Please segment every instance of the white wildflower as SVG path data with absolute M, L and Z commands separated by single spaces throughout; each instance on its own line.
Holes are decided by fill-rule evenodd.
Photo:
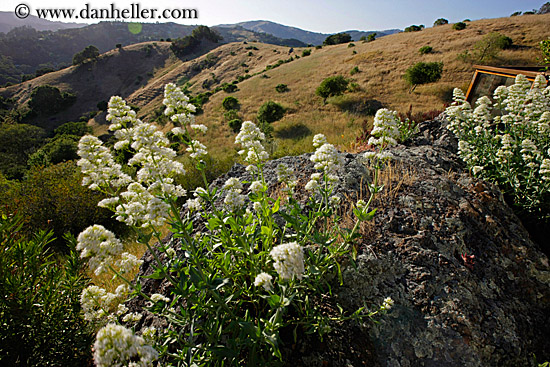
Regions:
M 329 142 L 327 140 L 325 136 L 326 135 L 321 134 L 316 134 L 313 138 L 313 145 L 316 149 L 317 148 Z
M 143 315 L 141 313 L 135 312 L 133 313 L 129 313 L 124 316 L 122 320 L 123 322 L 128 323 L 135 323 L 140 321 Z
M 484 167 L 482 166 L 473 166 L 472 169 L 473 174 L 476 175 L 484 169 Z
M 124 366 L 129 365 L 146 367 L 147 366 L 153 366 L 153 362 L 158 358 L 158 353 L 151 346 L 147 345 L 142 337 L 136 335 L 130 330 L 120 325 L 114 324 L 109 324 L 98 331 L 94 345 L 94 363 L 98 367 Z
M 274 267 L 282 280 L 291 280 L 294 276 L 301 280 L 305 271 L 304 267 L 303 248 L 296 242 L 292 242 L 290 243 L 285 243 L 274 247 L 270 252 L 270 254 L 274 261 Z
M 388 310 L 392 308 L 394 304 L 394 300 L 390 297 L 388 297 L 384 299 L 382 306 L 385 310 Z
M 116 265 L 119 269 L 119 273 L 124 274 L 128 273 L 134 270 L 140 266 L 143 262 L 143 260 L 139 259 L 134 255 L 127 252 L 123 252 L 120 259 L 116 262 Z
M 252 194 L 260 194 L 260 193 L 265 191 L 266 189 L 262 182 L 258 181 L 255 181 L 251 183 L 249 189 Z
M 155 293 L 150 296 L 150 297 L 153 302 L 166 302 L 166 303 L 170 302 L 170 299 L 161 294 Z
M 262 286 L 266 291 L 270 291 L 273 289 L 271 281 L 272 281 L 272 276 L 267 273 L 263 272 L 259 274 L 258 274 L 255 279 L 254 284 L 256 287 Z
M 118 256 L 122 252 L 123 248 L 121 241 L 117 239 L 113 233 L 100 225 L 94 225 L 87 228 L 78 235 L 76 249 L 81 252 L 80 257 L 83 258 L 88 258 L 88 266 L 97 276 L 108 270 L 108 266 L 114 262 L 114 258 Z

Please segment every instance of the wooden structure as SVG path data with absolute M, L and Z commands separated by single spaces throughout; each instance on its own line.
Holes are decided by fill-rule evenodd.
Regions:
M 515 78 L 518 74 L 522 74 L 526 76 L 529 81 L 533 82 L 536 76 L 540 74 L 544 75 L 548 82 L 548 73 L 542 72 L 540 67 L 521 67 L 517 66 L 509 67 L 497 67 L 478 65 L 474 65 L 475 72 L 466 94 L 466 99 L 473 106 L 475 102 L 479 97 L 484 96 L 492 97 L 494 91 L 499 85 L 509 86 L 514 84 Z

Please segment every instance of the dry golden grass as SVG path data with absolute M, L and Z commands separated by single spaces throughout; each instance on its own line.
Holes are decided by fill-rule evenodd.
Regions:
M 315 95 L 315 90 L 326 77 L 343 74 L 359 85 L 360 90 L 347 94 L 346 98 L 358 100 L 378 100 L 387 107 L 402 112 L 407 111 L 411 105 L 414 113 L 442 109 L 453 87 L 467 88 L 473 74 L 472 66 L 457 59 L 458 54 L 469 49 L 486 34 L 496 31 L 512 38 L 516 49 L 502 51 L 496 63 L 511 65 L 518 64 L 536 64 L 539 51 L 537 45 L 540 40 L 547 38 L 550 14 L 493 19 L 487 19 L 470 22 L 465 30 L 454 31 L 451 24 L 427 29 L 420 32 L 393 34 L 369 43 L 356 42 L 356 47 L 348 48 L 347 44 L 324 47 L 320 49 L 313 48 L 310 56 L 300 58 L 263 73 L 270 78 L 257 75 L 238 84 L 239 90 L 233 94 L 241 103 L 240 115 L 246 120 L 254 120 L 260 105 L 269 100 L 279 102 L 288 110 L 283 119 L 273 124 L 275 141 L 275 157 L 311 151 L 311 137 L 317 133 L 324 133 L 330 141 L 345 150 L 353 150 L 355 139 L 361 130 L 364 122 L 371 123 L 373 118 L 350 112 L 345 112 L 330 103 L 323 105 L 321 98 Z M 236 43 L 222 46 L 210 52 L 219 57 L 220 61 L 214 68 L 205 70 L 189 80 L 193 83 L 191 90 L 197 93 L 204 91 L 201 83 L 215 74 L 220 83 L 233 81 L 247 69 L 252 74 L 264 70 L 265 66 L 289 58 L 288 48 L 257 43 L 242 44 Z M 204 140 L 214 157 L 234 156 L 236 149 L 233 144 L 235 134 L 229 129 L 224 120 L 221 102 L 228 94 L 220 90 L 204 105 L 204 114 L 197 116 L 197 122 L 206 124 L 210 129 Z M 442 79 L 437 83 L 419 86 L 413 94 L 408 93 L 409 87 L 403 78 L 406 69 L 420 61 L 441 61 L 445 64 Z M 183 63 L 177 66 L 154 83 L 160 89 L 167 81 L 176 81 L 188 69 L 191 62 Z M 160 105 L 160 92 L 156 92 L 158 96 L 143 108 L 143 114 Z M 421 56 L 417 50 L 425 45 L 433 46 L 435 53 Z M 274 86 L 281 83 L 288 84 L 289 92 L 277 93 Z M 357 65 L 360 72 L 350 77 L 350 70 Z M 294 55 L 301 55 L 302 48 L 294 48 Z M 249 46 L 255 46 L 258 50 L 245 50 Z M 253 53 L 252 57 L 248 56 L 249 51 Z

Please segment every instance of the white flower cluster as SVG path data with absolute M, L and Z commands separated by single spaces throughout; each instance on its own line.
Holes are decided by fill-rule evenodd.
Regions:
M 231 212 L 236 211 L 244 206 L 246 196 L 242 195 L 241 194 L 243 187 L 241 182 L 236 178 L 229 178 L 225 183 L 222 189 L 225 191 L 225 195 L 224 202 L 226 209 Z
M 189 99 L 174 83 L 168 83 L 165 87 L 163 104 L 166 106 L 164 114 L 169 117 L 176 127 L 173 131 L 174 134 L 181 135 L 183 130 L 177 130 L 179 126 L 194 125 L 194 113 L 196 112 L 196 108 L 193 104 L 189 103 Z M 201 130 L 206 127 L 200 127 Z
M 289 280 L 295 277 L 301 280 L 305 270 L 304 265 L 303 248 L 296 242 L 289 243 L 286 243 L 276 246 L 269 252 L 274 261 L 273 265 L 282 280 Z
M 518 74 L 514 84 L 508 87 L 500 85 L 494 92 L 494 105 L 488 97 L 481 97 L 476 102 L 476 107 L 473 111 L 460 90 L 454 89 L 454 104 L 446 109 L 449 122 L 448 128 L 459 138 L 459 153 L 474 174 L 490 179 L 497 177 L 499 182 L 505 182 L 508 186 L 500 188 L 518 194 L 518 202 L 537 206 L 542 193 L 550 188 L 547 178 L 547 161 L 550 157 L 548 150 L 550 143 L 550 86 L 546 87 L 546 81 L 542 75 L 537 76 L 532 86 L 525 76 Z M 492 109 L 496 107 L 502 112 L 493 117 Z
M 94 225 L 87 228 L 78 235 L 76 248 L 80 253 L 80 258 L 88 258 L 88 266 L 97 276 L 109 270 L 108 266 L 113 264 L 115 258 L 123 251 L 123 246 L 120 240 L 118 240 L 114 234 L 100 225 Z
M 377 146 L 382 150 L 389 146 L 397 145 L 397 140 L 400 134 L 399 127 L 400 121 L 397 116 L 397 112 L 383 108 L 378 110 L 375 116 L 373 128 L 371 132 L 371 136 L 368 141 L 369 145 Z
M 82 292 L 80 300 L 85 320 L 96 322 L 101 322 L 105 320 L 113 320 L 116 315 L 121 315 L 127 312 L 127 308 L 120 303 L 125 301 L 131 290 L 125 285 L 118 286 L 114 293 L 108 292 L 103 288 L 93 285 L 86 287 Z
M 316 152 L 309 158 L 314 164 L 315 169 L 322 170 L 324 174 L 329 175 L 336 175 L 337 171 L 343 167 L 344 160 L 333 145 L 326 142 L 326 137 L 322 134 L 318 134 L 314 136 L 314 143 L 316 147 Z
M 90 135 L 86 135 L 81 138 L 78 145 L 78 154 L 81 158 L 77 163 L 81 170 L 84 176 L 82 185 L 86 186 L 93 190 L 97 190 L 101 188 L 113 187 L 115 188 L 123 186 L 131 182 L 131 177 L 122 172 L 122 168 L 120 164 L 115 163 L 109 149 L 103 146 L 101 141 L 96 137 Z
M 390 297 L 388 297 L 384 299 L 382 306 L 383 309 L 388 310 L 392 308 L 394 304 L 394 300 Z
M 272 276 L 267 273 L 263 272 L 259 274 L 258 274 L 255 279 L 254 284 L 256 287 L 262 286 L 266 291 L 271 291 L 273 288 L 271 281 L 272 281 Z
M 267 152 L 261 142 L 265 140 L 265 136 L 255 124 L 250 121 L 244 121 L 239 132 L 235 139 L 235 144 L 240 144 L 244 149 L 238 151 L 239 155 L 244 156 L 244 159 L 249 165 L 246 170 L 256 173 L 258 170 L 258 166 L 264 163 L 269 157 Z
M 114 366 L 143 367 L 153 366 L 153 362 L 158 358 L 158 352 L 152 347 L 146 344 L 143 338 L 134 334 L 131 330 L 119 325 L 110 323 L 98 331 L 94 345 L 94 362 L 97 367 L 110 367 Z
M 295 176 L 293 170 L 289 168 L 287 164 L 283 163 L 281 163 L 277 165 L 276 169 L 276 173 L 278 181 L 286 184 L 286 188 L 282 189 L 286 191 L 288 190 L 291 191 L 296 187 L 297 181 Z

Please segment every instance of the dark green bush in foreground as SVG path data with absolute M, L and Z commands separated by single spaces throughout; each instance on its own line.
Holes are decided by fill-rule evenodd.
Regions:
M 280 120 L 284 116 L 285 110 L 283 106 L 277 103 L 272 101 L 268 101 L 263 104 L 259 109 L 257 117 L 259 121 L 270 123 Z
M 90 329 L 81 315 L 80 294 L 88 282 L 82 275 L 78 253 L 74 249 L 74 241 L 72 241 L 73 251 L 65 258 L 57 258 L 54 252 L 48 250 L 48 245 L 52 238 L 52 232 L 41 231 L 27 238 L 21 236 L 22 219 L 0 214 L 0 294 L 0 366 L 88 366 L 91 359 L 91 346 L 93 339 Z

